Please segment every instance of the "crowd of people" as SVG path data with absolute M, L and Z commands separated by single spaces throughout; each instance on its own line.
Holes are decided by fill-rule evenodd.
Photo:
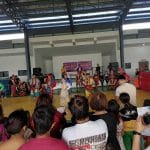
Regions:
M 145 121 L 144 117 L 138 118 L 138 114 L 136 102 L 136 88 L 133 88 L 130 83 L 127 82 L 125 76 L 121 75 L 118 78 L 119 85 L 116 90 L 116 99 L 108 100 L 105 94 L 99 91 L 89 95 L 88 97 L 79 95 L 75 95 L 69 99 L 68 95 L 64 95 L 62 103 L 71 113 L 71 118 L 69 122 L 66 120 L 65 115 L 68 112 L 61 112 L 53 106 L 53 97 L 48 93 L 40 93 L 37 99 L 36 104 L 34 111 L 32 115 L 30 115 L 29 111 L 21 109 L 16 110 L 10 114 L 7 118 L 3 116 L 3 110 L 0 104 L 0 149 L 5 150 L 47 150 L 53 149 L 56 150 L 101 150 L 141 150 L 144 145 L 142 141 L 145 141 L 145 144 L 149 144 L 149 138 L 150 134 L 149 129 L 147 135 L 143 135 L 142 130 L 150 128 L 150 112 L 147 112 L 147 120 Z M 150 106 L 150 100 L 145 100 L 144 105 L 149 108 Z M 67 86 L 62 84 L 63 88 L 67 90 Z M 65 82 L 63 78 L 62 83 Z
M 38 97 L 40 93 L 47 92 L 52 96 L 53 94 L 53 87 L 57 86 L 56 85 L 56 83 L 54 75 L 51 73 L 49 74 L 47 74 L 43 76 L 40 76 L 32 75 L 32 77 L 30 81 L 30 82 L 21 81 L 19 77 L 16 75 L 12 75 L 10 78 L 10 82 L 9 80 L 11 95 L 12 97 L 19 96 L 25 96 L 30 95 L 34 97 Z
M 60 95 L 59 99 L 61 107 L 64 107 L 63 111 L 59 108 L 54 107 L 53 102 L 53 88 L 57 85 L 53 74 L 49 74 L 44 77 L 42 84 L 40 79 L 33 75 L 29 86 L 22 83 L 16 76 L 12 76 L 11 80 L 12 96 L 19 92 L 18 87 L 22 86 L 27 88 L 32 96 L 37 97 L 34 111 L 31 116 L 28 110 L 19 109 L 14 111 L 6 118 L 3 114 L 3 109 L 1 104 L 0 107 L 0 150 L 51 150 L 49 149 L 58 150 L 130 150 L 143 150 L 147 145 L 150 150 L 150 110 L 149 112 L 150 104 L 150 99 L 144 100 L 144 108 L 148 108 L 147 113 L 139 117 L 139 114 L 137 106 L 136 87 L 130 83 L 130 78 L 123 70 L 119 68 L 119 73 L 116 79 L 117 85 L 115 88 L 115 99 L 108 100 L 105 94 L 98 90 L 93 91 L 93 85 L 96 89 L 96 81 L 94 85 L 94 79 L 87 73 L 82 76 L 82 85 L 85 90 L 85 96 L 77 95 L 70 97 L 69 94 L 69 89 L 71 84 L 70 80 L 67 76 L 65 70 L 62 70 L 62 75 Z M 110 69 L 107 80 L 112 83 L 111 79 L 114 79 L 114 72 Z M 78 68 L 77 76 L 83 75 L 82 68 Z M 69 121 L 65 117 L 69 110 L 71 114 L 71 117 Z M 99 73 L 98 67 L 96 70 L 97 74 Z M 99 74 L 97 79 L 100 81 Z

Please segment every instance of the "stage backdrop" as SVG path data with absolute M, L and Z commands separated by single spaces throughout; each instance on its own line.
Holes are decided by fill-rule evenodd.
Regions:
M 82 61 L 78 62 L 66 62 L 62 64 L 65 65 L 67 73 L 68 72 L 73 72 L 77 71 L 78 66 L 80 65 L 83 69 L 84 71 L 88 70 L 92 70 L 92 61 Z
M 63 64 L 63 63 L 74 62 L 80 62 L 91 61 L 92 63 L 92 67 L 96 67 L 96 66 L 98 63 L 101 67 L 102 63 L 102 57 L 101 53 L 97 53 L 93 54 L 87 54 L 74 55 L 58 56 L 54 56 L 52 57 L 53 67 L 53 72 L 56 78 L 57 79 L 61 79 L 61 68 Z M 67 72 L 70 74 L 75 74 L 76 76 L 76 71 L 72 71 L 74 72 Z M 86 49 L 85 52 L 86 53 Z

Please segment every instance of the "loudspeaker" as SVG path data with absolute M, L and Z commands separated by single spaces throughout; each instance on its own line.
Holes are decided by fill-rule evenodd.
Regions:
M 41 74 L 41 68 L 33 68 L 33 75 L 40 76 Z
M 119 65 L 118 62 L 114 62 L 110 63 L 110 64 L 114 72 L 117 73 Z

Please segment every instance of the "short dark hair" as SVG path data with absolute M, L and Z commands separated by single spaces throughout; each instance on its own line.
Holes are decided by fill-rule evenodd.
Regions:
M 94 110 L 99 111 L 108 109 L 107 108 L 107 100 L 106 95 L 100 92 L 98 93 L 92 94 L 90 97 L 90 107 Z
M 8 124 L 6 126 L 7 132 L 12 135 L 15 134 L 19 133 L 23 127 L 27 125 L 27 116 L 26 112 L 22 109 L 19 109 L 15 111 L 10 114 L 8 118 Z
M 87 116 L 88 118 L 89 112 L 89 108 L 88 99 L 86 97 L 78 95 L 75 95 L 75 96 L 71 98 L 70 102 L 68 103 L 68 107 L 71 112 L 73 116 L 76 120 L 81 120 L 86 118 Z
M 128 93 L 121 93 L 119 97 L 120 101 L 124 104 L 125 104 L 130 102 L 130 97 Z
M 42 105 L 51 105 L 52 103 L 52 98 L 49 94 L 45 93 L 43 94 L 39 94 L 41 95 L 37 98 L 36 107 Z
M 110 112 L 111 112 L 117 115 L 118 115 L 120 106 L 119 105 L 115 99 L 111 99 L 108 103 L 107 109 L 109 113 Z
M 33 115 L 34 126 L 35 128 L 36 133 L 40 135 L 44 134 L 48 131 L 49 131 L 50 128 L 53 122 L 54 113 L 52 109 L 48 106 L 44 105 L 40 105 L 40 106 L 35 108 Z
M 120 80 L 125 80 L 126 79 L 124 75 L 119 75 L 117 79 Z

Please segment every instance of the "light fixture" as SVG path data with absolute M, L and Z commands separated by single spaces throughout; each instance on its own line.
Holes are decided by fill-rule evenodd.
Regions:
M 137 14 L 128 14 L 127 17 L 135 17 L 138 16 L 136 17 L 140 16 L 138 17 L 142 16 L 140 17 L 150 15 L 150 13 L 139 13 Z
M 111 11 L 97 12 L 88 13 L 78 14 L 74 14 L 71 16 L 76 17 L 84 17 L 95 16 L 102 15 L 115 14 L 119 12 L 118 10 L 113 10 L 115 11 Z
M 89 21 L 100 20 L 109 19 L 113 19 L 118 17 L 116 16 L 108 16 L 106 17 L 101 17 L 89 18 L 79 19 L 75 19 L 74 22 L 76 22 Z
M 0 24 L 0 29 L 3 28 L 7 28 L 16 27 L 16 25 L 14 24 L 10 24 L 12 25 L 3 25 L 1 26 Z
M 0 37 L 0 41 L 9 40 L 20 39 L 24 39 L 24 33 L 18 33 L 14 34 L 1 34 Z
M 123 30 L 130 30 L 143 29 L 150 29 L 150 22 L 144 22 L 142 23 L 127 24 L 124 24 L 123 26 Z
M 128 11 L 130 12 L 136 12 L 149 11 L 150 9 L 150 7 L 142 7 L 138 8 L 133 8 Z
M 1 20 L 0 23 L 1 24 L 13 23 L 12 20 Z
M 46 17 L 32 18 L 28 19 L 28 21 L 38 21 L 51 20 L 63 19 L 67 19 L 69 17 L 66 15 L 62 16 L 58 16 Z
M 60 24 L 65 23 L 69 23 L 69 20 L 64 20 L 66 21 L 62 21 L 48 22 L 41 22 L 33 23 L 29 24 L 32 26 L 37 25 L 46 25 L 50 24 L 48 25 L 55 24 Z

